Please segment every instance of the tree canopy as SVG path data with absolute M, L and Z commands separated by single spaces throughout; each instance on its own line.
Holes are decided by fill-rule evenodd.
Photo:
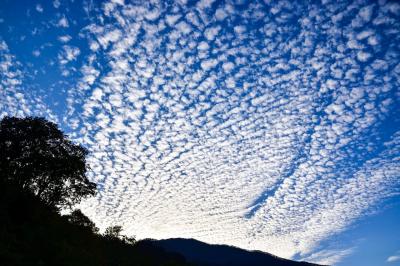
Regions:
M 43 118 L 33 117 L 22 118 L 12 117 L 4 117 L 0 122 L 0 185 L 10 185 L 26 191 L 29 191 L 38 197 L 45 203 L 50 206 L 56 207 L 71 206 L 81 201 L 82 198 L 95 195 L 96 191 L 96 185 L 88 180 L 86 173 L 88 166 L 85 158 L 88 153 L 87 149 L 80 145 L 71 142 L 55 124 Z
M 122 231 L 122 226 L 117 225 L 115 226 L 110 226 L 106 228 L 104 235 L 105 236 L 108 238 L 119 238 Z
M 95 223 L 89 219 L 86 215 L 84 215 L 80 209 L 76 209 L 69 214 L 70 215 L 65 215 L 65 216 L 69 222 L 80 227 L 85 228 L 94 233 L 96 233 L 100 230 L 95 226 Z

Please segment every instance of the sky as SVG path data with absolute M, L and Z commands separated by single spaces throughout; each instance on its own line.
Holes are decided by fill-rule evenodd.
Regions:
M 144 1 L 115 0 L 105 1 L 81 0 L 1 0 L 0 13 L 0 116 L 42 116 L 57 123 L 70 138 L 88 148 L 89 178 L 98 184 L 99 194 L 78 205 L 101 229 L 111 225 L 123 225 L 125 235 L 134 235 L 139 239 L 180 237 L 265 251 L 286 258 L 335 265 L 400 265 L 400 231 L 397 224 L 400 218 L 400 1 L 274 1 L 216 0 Z

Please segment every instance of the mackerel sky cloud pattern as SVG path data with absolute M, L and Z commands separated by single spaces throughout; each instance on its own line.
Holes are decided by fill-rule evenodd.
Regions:
M 334 263 L 351 252 L 351 246 L 334 251 L 322 248 L 319 243 L 345 230 L 356 221 L 374 212 L 384 201 L 400 195 L 400 149 L 399 97 L 400 77 L 400 4 L 395 1 L 239 1 L 119 1 L 100 2 L 56 2 L 30 6 L 28 17 L 40 17 L 42 21 L 17 38 L 5 19 L 1 21 L 2 32 L 7 32 L 0 40 L 0 115 L 43 115 L 57 122 L 75 139 L 89 148 L 90 176 L 99 186 L 100 194 L 82 204 L 82 209 L 102 228 L 112 224 L 122 224 L 127 234 L 155 238 L 182 237 L 266 251 L 283 257 L 310 260 L 322 263 Z M 30 39 L 35 40 L 44 34 L 48 38 L 42 43 L 36 42 L 20 56 L 10 48 Z

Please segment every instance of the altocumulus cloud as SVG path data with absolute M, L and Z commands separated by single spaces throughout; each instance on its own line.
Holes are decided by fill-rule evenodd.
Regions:
M 89 147 L 90 177 L 99 184 L 100 192 L 97 197 L 84 202 L 81 207 L 102 228 L 112 224 L 122 224 L 127 234 L 155 238 L 184 237 L 266 251 L 288 258 L 295 257 L 317 262 L 334 263 L 351 252 L 351 247 L 340 250 L 321 250 L 318 243 L 344 230 L 355 221 L 372 212 L 384 200 L 399 194 L 400 150 L 400 130 L 394 118 L 399 106 L 400 60 L 400 5 L 392 1 L 325 1 L 321 4 L 305 3 L 294 1 L 253 1 L 248 4 L 220 1 L 182 2 L 155 1 L 147 2 L 111 1 L 89 8 L 93 19 L 79 30 L 79 38 L 85 41 L 87 48 L 66 44 L 77 36 L 59 37 L 58 66 L 64 70 L 69 64 L 79 61 L 74 84 L 68 88 L 66 100 L 67 112 L 63 117 L 53 118 L 71 126 L 71 136 Z M 4 40 L 0 46 L 2 75 L 1 114 L 33 114 L 52 111 L 36 107 L 41 98 L 22 90 L 23 74 L 19 68 L 10 66 L 11 55 Z M 394 126 L 382 133 L 392 120 Z

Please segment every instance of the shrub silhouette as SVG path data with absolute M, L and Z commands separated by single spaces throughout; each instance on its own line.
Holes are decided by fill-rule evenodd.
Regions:
M 0 123 L 0 185 L 12 185 L 22 190 L 29 191 L 38 197 L 47 205 L 59 208 L 66 206 L 70 207 L 78 202 L 85 197 L 95 195 L 96 191 L 96 185 L 88 180 L 86 176 L 87 167 L 85 156 L 89 153 L 85 148 L 70 141 L 57 127 L 57 125 L 42 118 L 32 117 L 23 118 L 9 117 L 4 117 Z

